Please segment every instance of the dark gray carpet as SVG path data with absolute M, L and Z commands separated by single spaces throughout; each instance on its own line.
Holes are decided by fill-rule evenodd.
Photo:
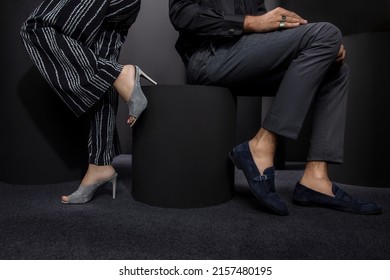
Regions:
M 131 156 L 119 156 L 114 163 L 120 177 L 116 200 L 111 199 L 111 185 L 98 190 L 93 201 L 85 205 L 61 205 L 59 196 L 72 192 L 77 186 L 78 182 L 38 186 L 23 186 L 0 183 L 0 225 L 0 259 L 191 259 L 373 259 L 390 259 L 390 244 L 389 240 L 390 220 L 388 209 L 390 202 L 390 188 L 370 188 L 342 185 L 345 190 L 355 195 L 379 202 L 384 208 L 383 215 L 365 216 L 318 208 L 306 208 L 295 206 L 291 203 L 291 194 L 294 185 L 300 176 L 301 171 L 277 171 L 277 190 L 289 205 L 290 215 L 284 218 L 267 212 L 257 206 L 240 171 L 236 174 L 236 194 L 232 200 L 222 205 L 198 209 L 167 209 L 145 205 L 134 201 L 131 195 Z

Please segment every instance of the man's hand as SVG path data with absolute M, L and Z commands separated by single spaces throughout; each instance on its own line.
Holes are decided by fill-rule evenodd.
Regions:
M 244 23 L 244 31 L 249 32 L 267 32 L 277 30 L 281 28 L 287 29 L 288 28 L 292 28 L 296 27 L 300 25 L 307 24 L 307 20 L 305 20 L 301 17 L 295 13 L 280 7 L 278 7 L 261 16 L 246 16 Z M 280 25 L 281 22 L 285 22 L 282 27 Z M 285 18 L 283 21 L 282 17 Z
M 336 59 L 336 63 L 338 63 L 343 64 L 345 60 L 346 55 L 346 51 L 344 46 L 342 45 L 341 44 L 340 49 L 338 55 Z

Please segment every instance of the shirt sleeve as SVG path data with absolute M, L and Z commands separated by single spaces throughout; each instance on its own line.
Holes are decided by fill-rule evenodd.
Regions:
M 190 0 L 169 0 L 169 13 L 171 22 L 176 30 L 182 33 L 191 33 L 200 36 L 233 36 L 242 34 L 245 16 L 244 15 L 226 14 L 211 7 L 202 7 Z

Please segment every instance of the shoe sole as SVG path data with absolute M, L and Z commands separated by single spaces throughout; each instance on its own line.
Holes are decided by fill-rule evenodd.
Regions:
M 351 210 L 340 209 L 335 207 L 333 207 L 326 205 L 310 202 L 305 202 L 294 199 L 292 199 L 292 201 L 295 205 L 305 207 L 313 207 L 311 208 L 318 207 L 325 208 L 338 211 L 356 214 L 367 215 L 372 215 L 381 214 L 382 212 L 382 210 L 366 212 L 358 212 Z

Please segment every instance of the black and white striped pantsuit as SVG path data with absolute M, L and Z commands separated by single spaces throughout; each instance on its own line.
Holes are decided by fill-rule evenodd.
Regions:
M 38 6 L 24 23 L 21 30 L 21 37 L 32 60 L 42 75 L 68 107 L 78 116 L 87 113 L 90 118 L 90 127 L 88 144 L 89 156 L 89 163 L 99 165 L 109 165 L 114 157 L 120 153 L 120 149 L 116 126 L 116 115 L 118 100 L 118 95 L 112 86 L 122 70 L 123 66 L 117 62 L 121 47 L 125 40 L 129 29 L 136 19 L 140 8 L 140 0 L 46 0 Z

